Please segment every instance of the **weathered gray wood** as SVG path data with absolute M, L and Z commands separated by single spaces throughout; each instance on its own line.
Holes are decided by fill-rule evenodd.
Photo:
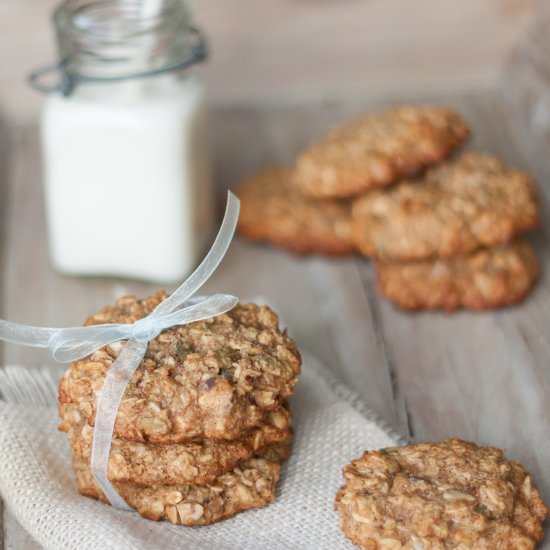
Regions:
M 378 337 L 370 304 L 371 295 L 364 292 L 364 283 L 353 260 L 335 260 L 330 262 L 317 258 L 301 258 L 264 247 L 253 247 L 236 243 L 238 264 L 234 277 L 226 265 L 213 279 L 221 278 L 223 284 L 238 282 L 239 286 L 233 291 L 242 296 L 264 295 L 274 301 L 293 333 L 304 347 L 315 352 L 338 372 L 353 387 L 357 388 L 380 417 L 407 435 L 405 417 L 400 406 L 393 403 L 391 378 L 387 369 L 364 368 L 362 363 L 385 364 L 384 349 Z M 295 107 L 254 108 L 241 111 L 220 110 L 216 116 L 219 130 L 215 133 L 214 150 L 220 190 L 234 186 L 236 182 L 267 165 L 291 163 L 297 152 L 313 139 L 325 133 L 346 115 L 338 105 L 321 103 Z M 234 257 L 232 251 L 227 261 Z
M 547 243 L 549 209 L 545 194 L 548 190 L 546 181 L 541 180 L 541 215 L 543 227 L 535 239 L 542 265 L 542 278 L 533 295 L 520 307 L 484 314 L 461 313 L 450 316 L 442 314 L 405 314 L 397 311 L 385 301 L 381 303 L 381 320 L 387 344 L 392 351 L 397 371 L 397 384 L 405 394 L 415 440 L 424 440 L 455 435 L 508 449 L 510 455 L 521 461 L 531 470 L 546 500 L 550 497 L 550 486 L 546 473 L 550 464 L 550 443 L 547 436 L 550 407 L 546 398 L 550 385 L 547 361 L 550 350 L 546 329 L 550 310 L 548 273 L 549 249 Z M 473 147 L 497 154 L 510 164 L 529 168 L 536 172 L 538 168 L 523 159 L 510 133 L 512 127 L 503 115 L 503 110 L 494 96 L 480 94 L 466 98 L 459 98 L 452 101 L 468 119 L 474 134 Z
M 330 262 L 317 258 L 297 258 L 273 249 L 258 247 L 236 240 L 221 269 L 208 284 L 204 291 L 224 290 L 251 299 L 262 297 L 273 303 L 302 347 L 314 352 L 354 387 L 360 389 L 373 409 L 387 422 L 400 427 L 392 396 L 391 381 L 384 366 L 384 351 L 371 321 L 370 302 L 373 296 L 364 294 L 364 287 L 354 260 Z M 7 224 L 3 317 L 23 322 L 57 326 L 79 323 L 90 313 L 124 293 L 132 292 L 142 296 L 153 289 L 151 285 L 102 279 L 76 279 L 57 275 L 48 265 L 42 191 L 40 185 L 40 160 L 38 139 L 35 128 L 16 128 L 12 136 L 12 156 Z M 216 114 L 217 127 L 223 129 L 214 145 L 219 185 L 223 189 L 265 164 L 289 162 L 296 151 L 315 135 L 327 131 L 329 113 L 323 105 L 293 110 L 276 109 L 272 112 L 250 109 L 241 111 L 223 110 Z M 5 345 L 4 362 L 36 366 L 52 363 L 46 352 Z M 378 364 L 383 368 L 368 369 Z
M 246 0 L 223 2 L 216 0 L 190 0 L 197 24 L 204 28 L 210 41 L 212 56 L 201 70 L 212 96 L 219 102 L 242 103 L 288 100 L 349 95 L 361 96 L 374 90 L 383 97 L 390 90 L 453 90 L 457 88 L 487 86 L 495 81 L 505 57 L 521 34 L 534 9 L 537 0 L 474 0 L 448 1 L 444 6 L 440 0 L 387 0 L 378 2 L 329 0 L 314 3 L 283 0 L 264 2 Z M 35 120 L 43 98 L 26 84 L 25 75 L 31 68 L 54 61 L 55 54 L 53 30 L 50 24 L 51 13 L 60 0 L 1 0 L 0 5 L 0 49 L 2 53 L 0 79 L 0 102 L 10 115 Z
M 550 338 L 547 333 L 550 317 L 550 250 L 548 243 L 550 216 L 546 197 L 549 169 L 541 157 L 529 157 L 515 138 L 515 126 L 497 96 L 489 93 L 423 98 L 452 104 L 462 112 L 474 130 L 473 147 L 496 153 L 512 164 L 531 169 L 541 177 L 543 229 L 535 239 L 543 267 L 542 279 L 534 294 L 522 306 L 498 312 L 447 315 L 434 313 L 408 314 L 400 312 L 376 294 L 371 262 L 360 258 L 340 260 L 295 257 L 285 252 L 236 240 L 222 266 L 205 287 L 205 292 L 226 291 L 251 299 L 262 297 L 273 303 L 300 346 L 314 353 L 361 395 L 368 405 L 385 421 L 406 436 L 418 440 L 457 436 L 507 448 L 510 455 L 529 466 L 546 499 L 550 501 L 550 485 L 545 472 L 550 468 L 549 405 L 545 400 L 550 384 L 550 371 L 545 367 L 550 353 Z M 67 278 L 56 274 L 48 265 L 40 177 L 39 150 L 36 129 L 22 127 L 13 132 L 6 235 L 1 316 L 22 322 L 55 325 L 78 324 L 90 313 L 126 291 L 145 295 L 153 286 L 120 280 Z M 218 109 L 214 114 L 215 127 L 213 149 L 216 178 L 220 192 L 265 165 L 288 163 L 307 142 L 354 113 L 371 108 L 377 103 L 367 102 L 309 104 L 305 106 L 274 106 L 262 108 Z M 50 361 L 46 353 L 10 346 L 4 350 L 4 360 L 37 366 Z

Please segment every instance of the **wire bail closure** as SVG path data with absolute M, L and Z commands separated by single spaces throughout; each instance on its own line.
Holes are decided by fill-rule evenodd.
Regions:
M 179 62 L 163 67 L 117 77 L 90 77 L 81 75 L 73 76 L 65 69 L 69 61 L 63 59 L 56 63 L 42 67 L 31 72 L 27 78 L 28 84 L 37 91 L 44 94 L 60 93 L 64 96 L 70 95 L 75 87 L 80 84 L 92 84 L 113 83 L 153 77 L 166 73 L 187 69 L 191 66 L 207 59 L 208 55 L 208 45 L 204 34 L 197 27 L 190 27 L 189 31 L 194 36 L 195 44 L 189 57 Z M 42 82 L 43 77 L 55 73 L 59 75 L 58 82 L 53 85 L 47 85 Z

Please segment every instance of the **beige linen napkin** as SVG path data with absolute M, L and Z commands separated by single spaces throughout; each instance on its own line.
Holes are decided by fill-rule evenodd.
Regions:
M 294 438 L 293 455 L 283 467 L 276 502 L 263 509 L 245 512 L 229 520 L 210 526 L 192 528 L 145 520 L 136 513 L 123 512 L 77 494 L 70 463 L 70 454 L 66 435 L 57 431 L 57 413 L 54 403 L 54 383 L 40 372 L 11 367 L 0 373 L 0 390 L 7 401 L 0 401 L 0 492 L 4 501 L 24 528 L 45 548 L 58 550 L 183 548 L 198 549 L 280 550 L 295 549 L 353 549 L 353 545 L 341 534 L 333 504 L 336 491 L 342 483 L 341 468 L 365 450 L 398 444 L 398 437 L 379 425 L 355 395 L 337 382 L 329 371 L 309 355 L 304 358 L 303 372 L 292 399 Z

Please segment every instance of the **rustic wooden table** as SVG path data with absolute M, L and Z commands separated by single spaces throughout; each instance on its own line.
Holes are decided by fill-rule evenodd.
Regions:
M 378 416 L 407 438 L 418 441 L 455 436 L 508 449 L 509 456 L 524 463 L 534 477 L 546 501 L 550 503 L 550 403 L 546 398 L 550 385 L 550 251 L 548 247 L 549 224 L 550 162 L 518 134 L 499 97 L 487 91 L 467 95 L 419 99 L 440 101 L 455 106 L 471 124 L 474 136 L 470 146 L 501 155 L 510 164 L 530 169 L 539 179 L 543 227 L 534 237 L 542 266 L 542 280 L 525 304 L 515 308 L 479 314 L 463 312 L 452 315 L 436 313 L 409 314 L 398 311 L 376 293 L 372 267 L 367 259 L 327 260 L 319 257 L 299 258 L 268 247 L 254 246 L 237 238 L 222 266 L 204 290 L 230 292 L 245 298 L 265 296 L 274 303 L 302 348 L 310 350 L 356 390 Z M 67 278 L 54 273 L 48 262 L 41 183 L 39 146 L 36 127 L 13 127 L 8 145 L 3 148 L 3 156 L 9 158 L 2 179 L 3 204 L 1 317 L 25 323 L 55 326 L 78 324 L 90 313 L 124 293 L 148 294 L 153 286 L 120 280 Z M 350 115 L 374 107 L 373 102 L 356 102 L 218 109 L 214 114 L 214 154 L 218 187 L 223 190 L 265 165 L 290 163 L 301 147 Z M 18 363 L 33 366 L 51 363 L 46 353 L 4 345 L 3 364 Z M 31 549 L 36 547 L 6 510 L 4 511 L 4 547 Z M 98 211 L 98 223 L 105 222 Z

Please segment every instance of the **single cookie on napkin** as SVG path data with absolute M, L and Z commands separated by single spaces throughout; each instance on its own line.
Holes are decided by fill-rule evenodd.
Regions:
M 482 548 L 486 550 L 513 549 L 532 550 L 543 537 L 542 523 L 547 514 L 547 509 L 534 486 L 529 475 L 518 462 L 508 461 L 501 450 L 493 447 L 482 447 L 456 439 L 444 441 L 389 448 L 365 452 L 361 458 L 353 461 L 344 468 L 345 485 L 338 490 L 335 506 L 340 516 L 340 526 L 345 535 L 363 549 L 431 548 L 452 549 Z
M 452 110 L 435 106 L 399 106 L 361 117 L 335 130 L 322 140 L 308 148 L 298 156 L 293 177 L 294 184 L 303 193 L 314 198 L 348 198 L 360 195 L 373 189 L 388 186 L 405 177 L 414 175 L 446 158 L 469 137 L 469 130 L 461 117 Z

